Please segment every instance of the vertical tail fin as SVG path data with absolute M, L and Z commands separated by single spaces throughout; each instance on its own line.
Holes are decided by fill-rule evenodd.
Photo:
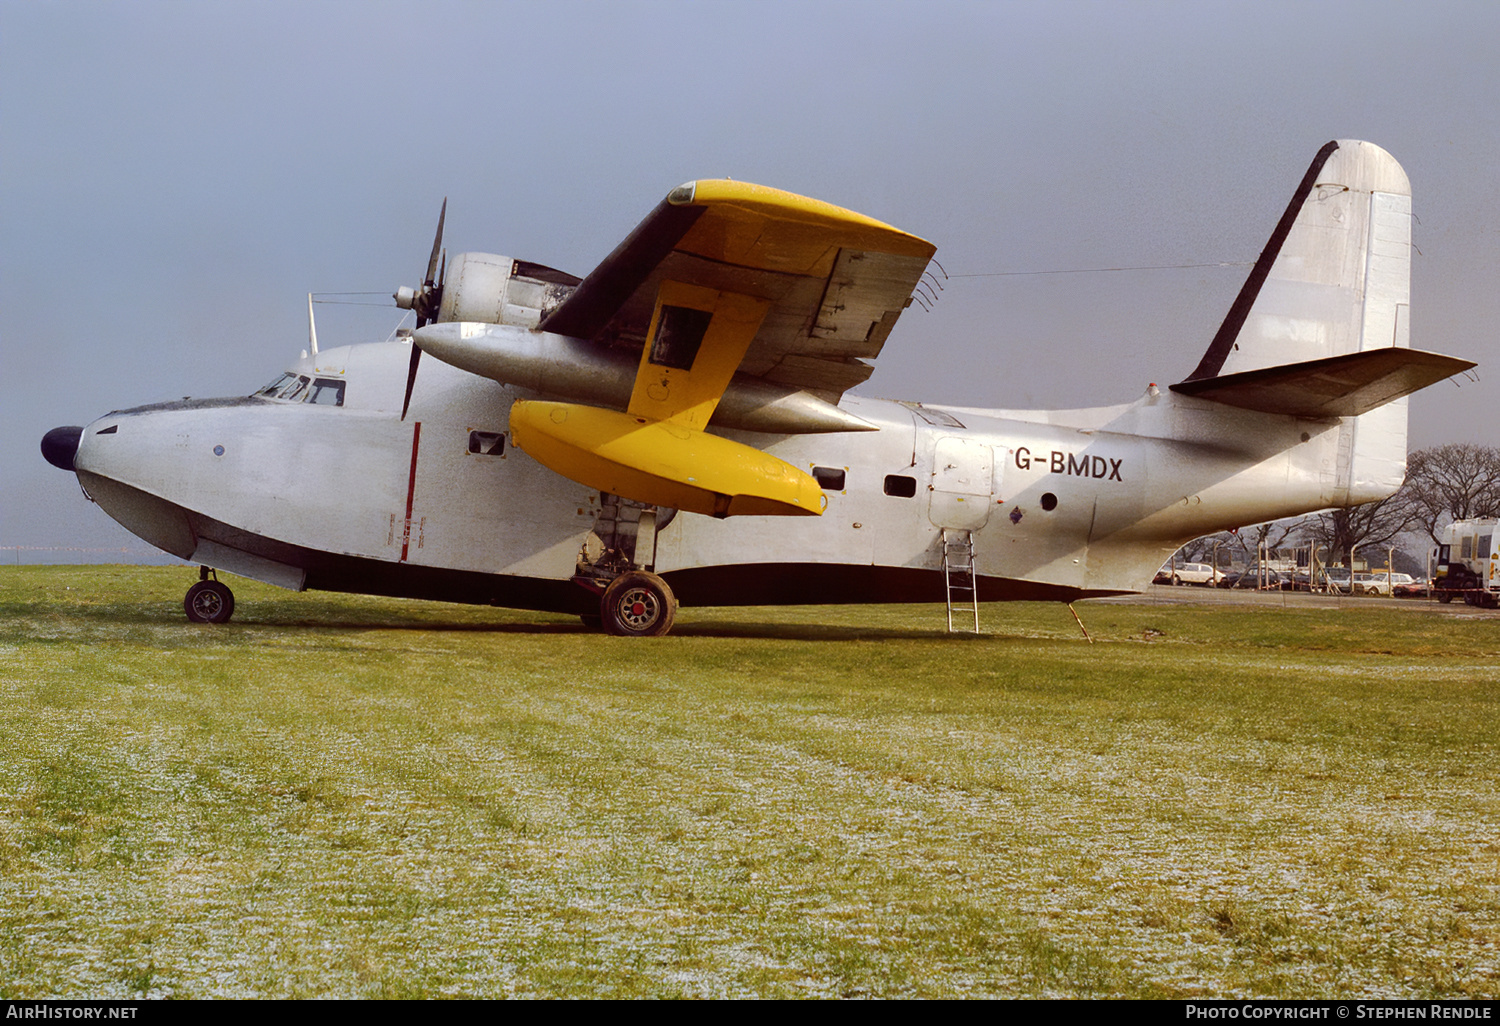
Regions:
M 1411 215 L 1410 183 L 1400 165 L 1385 150 L 1366 142 L 1334 141 L 1320 149 L 1219 330 L 1189 381 L 1337 356 L 1376 348 L 1408 346 Z
M 1411 198 L 1408 178 L 1394 158 L 1372 143 L 1336 140 L 1320 149 L 1197 369 L 1173 390 L 1232 405 L 1315 419 L 1339 418 L 1336 437 L 1303 453 L 1329 505 L 1350 505 L 1385 497 L 1399 488 L 1405 473 L 1407 413 L 1405 395 L 1466 367 L 1467 362 L 1409 351 L 1409 288 L 1411 257 Z

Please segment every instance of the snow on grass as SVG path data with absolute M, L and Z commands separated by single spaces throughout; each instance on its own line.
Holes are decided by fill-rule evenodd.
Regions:
M 1496 996 L 1500 991 L 1500 767 L 1494 734 L 1498 641 L 1479 624 L 1364 609 L 1319 612 L 1099 606 L 1084 614 L 1100 644 L 1085 645 L 1057 606 L 995 606 L 987 638 L 946 638 L 931 608 L 683 611 L 683 636 L 648 643 L 599 638 L 548 616 L 279 592 L 240 584 L 238 622 L 218 630 L 182 624 L 173 570 L 0 570 L 0 731 L 0 996 L 1287 996 Z

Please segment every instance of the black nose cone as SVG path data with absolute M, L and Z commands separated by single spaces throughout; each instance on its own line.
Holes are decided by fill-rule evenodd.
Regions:
M 74 460 L 84 429 L 79 426 L 57 427 L 46 433 L 41 443 L 41 452 L 45 459 L 54 466 L 70 472 L 75 470 Z

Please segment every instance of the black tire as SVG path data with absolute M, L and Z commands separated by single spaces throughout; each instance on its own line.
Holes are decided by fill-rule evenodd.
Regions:
M 611 635 L 634 637 L 657 637 L 667 635 L 675 621 L 676 600 L 666 582 L 656 575 L 642 571 L 631 571 L 612 581 L 601 599 L 601 616 L 605 631 Z
M 221 624 L 229 621 L 234 611 L 234 596 L 228 587 L 216 580 L 208 580 L 196 583 L 187 592 L 184 601 L 184 607 L 188 620 L 195 623 Z
M 1447 604 L 1451 603 L 1453 596 L 1451 592 L 1441 591 L 1436 593 L 1437 601 L 1442 604 Z

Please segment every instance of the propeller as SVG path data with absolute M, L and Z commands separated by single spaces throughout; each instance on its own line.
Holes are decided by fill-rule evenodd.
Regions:
M 425 279 L 419 288 L 400 287 L 393 297 L 398 308 L 413 310 L 416 315 L 416 325 L 419 329 L 436 320 L 440 310 L 446 270 L 446 252 L 441 248 L 446 211 L 446 196 L 443 202 Z M 404 421 L 409 406 L 422 351 L 413 338 L 411 355 L 401 417 Z

